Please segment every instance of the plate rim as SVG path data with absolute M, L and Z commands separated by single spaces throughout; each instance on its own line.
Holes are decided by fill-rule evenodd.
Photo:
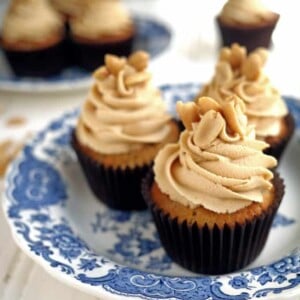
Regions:
M 13 237 L 19 248 L 40 265 L 51 275 L 65 283 L 71 286 L 79 289 L 87 293 L 97 297 L 105 296 L 108 299 L 122 299 L 119 297 L 140 297 L 144 299 L 157 299 L 143 295 L 133 294 L 122 294 L 112 293 L 101 285 L 97 285 L 97 289 L 91 289 L 89 284 L 83 283 L 74 277 L 68 276 L 56 268 L 54 268 L 46 261 L 31 251 L 26 243 L 24 245 L 24 239 L 21 234 L 17 234 L 17 230 L 8 214 L 9 203 L 13 200 L 8 198 L 8 188 L 10 176 L 13 176 L 13 171 L 22 161 L 23 149 L 16 160 L 9 167 L 4 178 L 4 182 L 5 186 L 4 191 L 2 194 L 2 206 Z M 177 88 L 181 89 L 182 88 L 199 87 L 199 83 L 179 83 L 175 84 L 169 84 L 161 85 L 160 87 L 162 91 Z M 63 123 L 68 115 L 72 115 L 77 109 L 76 110 L 63 113 L 49 122 L 47 126 L 38 131 L 35 135 L 36 136 L 40 133 L 45 133 L 50 130 L 50 124 L 58 120 L 62 120 Z M 276 295 L 268 296 L 268 299 L 282 299 L 282 296 L 290 296 L 297 292 L 296 289 L 299 291 L 300 280 L 296 286 L 288 290 L 289 295 L 284 295 L 280 292 L 278 298 Z M 157 274 L 153 272 L 140 271 L 143 273 L 158 275 L 158 276 L 172 278 L 187 278 L 187 276 L 173 276 Z M 300 109 L 300 103 L 295 96 L 283 96 L 283 97 L 291 100 Z M 221 275 L 224 276 L 238 274 L 241 272 L 235 272 L 231 274 Z M 30 145 L 33 141 L 35 137 L 34 137 L 25 145 Z M 297 252 L 297 257 L 300 256 L 300 252 Z M 203 276 L 206 277 L 219 277 L 217 276 Z M 192 278 L 202 276 L 200 275 L 196 275 Z M 161 298 L 164 299 L 172 299 L 170 298 Z M 249 271 L 248 268 L 245 272 Z

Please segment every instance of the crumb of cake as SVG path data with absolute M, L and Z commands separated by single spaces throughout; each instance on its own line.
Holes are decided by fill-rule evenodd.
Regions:
M 23 146 L 23 142 L 14 141 L 9 139 L 0 142 L 0 176 L 2 177 L 5 173 L 7 168 L 10 163 L 16 156 L 22 148 Z
M 14 117 L 10 117 L 6 122 L 6 126 L 8 127 L 17 126 L 21 126 L 25 124 L 26 124 L 27 121 L 26 118 L 25 118 L 21 116 L 12 116 Z

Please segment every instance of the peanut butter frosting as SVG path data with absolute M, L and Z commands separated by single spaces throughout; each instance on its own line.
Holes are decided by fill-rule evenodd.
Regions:
M 268 51 L 263 48 L 258 48 L 247 55 L 246 48 L 234 43 L 231 48 L 225 47 L 221 50 L 215 73 L 210 83 L 206 84 L 200 92 L 200 96 L 209 96 L 221 103 L 230 95 L 238 95 L 244 102 L 246 106 L 246 113 L 249 119 L 249 123 L 255 125 L 256 133 L 259 139 L 263 139 L 268 136 L 275 136 L 279 134 L 281 129 L 281 124 L 282 118 L 288 114 L 288 109 L 278 90 L 272 86 L 270 80 L 263 72 L 263 67 L 267 61 Z
M 61 35 L 64 29 L 64 23 L 61 17 L 52 7 L 47 0 L 13 0 L 10 5 L 4 18 L 2 34 L 2 37 L 5 41 L 10 42 L 29 41 L 36 42 L 43 41 L 49 37 L 49 35 L 55 35 L 59 34 Z
M 55 9 L 68 16 L 69 17 L 79 16 L 80 15 L 91 0 L 50 0 L 51 3 Z
M 271 11 L 263 4 L 261 0 L 228 0 L 223 7 L 220 13 L 220 19 L 226 23 L 234 25 L 238 24 L 245 25 L 254 25 L 263 23 L 274 19 L 274 15 L 275 13 Z
M 122 58 L 112 55 L 105 55 L 105 66 L 99 68 L 94 74 L 95 81 L 91 89 L 87 99 L 83 106 L 77 127 L 77 137 L 82 144 L 87 146 L 98 153 L 105 154 L 115 154 L 126 153 L 140 149 L 143 145 L 163 142 L 170 132 L 171 128 L 168 123 L 171 117 L 167 112 L 159 90 L 152 85 L 151 80 L 151 75 L 146 70 L 149 57 L 147 53 L 142 51 L 138 51 L 130 55 L 128 59 Z
M 185 103 L 177 102 L 177 111 L 183 121 L 185 129 L 181 134 L 179 143 L 166 145 L 158 154 L 154 162 L 155 179 L 161 191 L 169 196 L 171 200 L 176 201 L 191 208 L 202 206 L 217 213 L 232 213 L 248 206 L 253 202 L 262 202 L 265 192 L 273 187 L 270 181 L 273 177 L 273 173 L 268 169 L 277 165 L 276 159 L 271 156 L 266 155 L 262 152 L 269 144 L 255 139 L 255 129 L 247 123 L 247 118 L 244 113 L 245 109 L 244 103 L 236 96 L 231 96 L 221 105 L 209 97 L 201 97 L 195 102 Z
M 131 17 L 126 9 L 119 0 L 90 0 L 87 4 L 82 14 L 75 18 L 71 19 L 70 24 L 72 32 L 75 36 L 87 38 L 92 39 L 96 39 L 103 36 L 110 36 L 119 35 L 123 33 L 123 32 L 127 33 L 129 29 L 132 30 L 133 24 Z

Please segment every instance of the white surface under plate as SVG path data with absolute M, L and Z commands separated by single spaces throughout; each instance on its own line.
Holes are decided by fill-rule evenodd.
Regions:
M 155 228 L 148 211 L 142 212 L 123 212 L 110 210 L 94 198 L 87 185 L 69 142 L 70 134 L 78 115 L 78 110 L 68 112 L 52 122 L 31 141 L 27 144 L 19 157 L 11 166 L 5 178 L 4 210 L 7 216 L 14 237 L 18 245 L 53 276 L 66 283 L 81 290 L 104 299 L 123 299 L 135 297 L 143 299 L 191 299 L 199 300 L 218 299 L 282 299 L 298 294 L 300 285 L 300 205 L 298 198 L 300 191 L 299 179 L 300 162 L 298 158 L 300 149 L 299 135 L 300 117 L 300 102 L 290 97 L 285 97 L 289 107 L 295 117 L 298 128 L 281 162 L 279 170 L 286 183 L 286 193 L 272 227 L 268 241 L 263 251 L 253 264 L 246 269 L 235 273 L 219 276 L 206 276 L 190 273 L 184 270 L 169 259 L 162 248 Z M 196 84 L 181 84 L 179 85 L 166 85 L 161 87 L 169 106 L 170 112 L 174 113 L 174 104 L 178 99 L 190 100 L 200 87 Z
M 4 91 L 37 92 L 66 91 L 88 87 L 91 83 L 91 73 L 77 67 L 70 67 L 65 69 L 58 75 L 47 78 L 41 78 L 19 77 L 14 75 L 11 70 L 3 52 L 0 48 L 0 90 Z M 133 46 L 133 50 L 144 50 L 148 52 L 153 60 L 154 58 L 166 50 L 170 44 L 172 35 L 170 29 L 162 21 L 150 16 L 142 15 L 134 16 L 134 21 L 137 27 L 137 31 Z

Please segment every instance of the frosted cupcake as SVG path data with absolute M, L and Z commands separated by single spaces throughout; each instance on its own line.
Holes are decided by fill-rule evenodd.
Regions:
M 266 75 L 263 70 L 269 52 L 263 48 L 259 48 L 247 55 L 246 49 L 237 44 L 233 44 L 230 48 L 226 47 L 222 48 L 216 67 L 214 76 L 210 82 L 204 86 L 199 95 L 212 97 L 221 104 L 229 95 L 238 95 L 244 102 L 246 106 L 246 113 L 249 119 L 249 123 L 255 126 L 257 138 L 265 141 L 271 146 L 266 151 L 266 153 L 273 155 L 279 160 L 291 137 L 294 131 L 294 120 L 278 90 L 274 87 Z
M 246 266 L 256 258 L 264 247 L 272 221 L 282 199 L 284 188 L 282 180 L 269 169 L 276 167 L 276 159 L 263 153 L 262 150 L 267 147 L 267 143 L 255 139 L 255 129 L 247 123 L 247 119 L 244 113 L 244 104 L 238 97 L 232 96 L 220 105 L 210 97 L 203 97 L 194 102 L 184 104 L 178 101 L 177 110 L 185 126 L 178 143 L 168 144 L 159 152 L 154 162 L 154 179 L 151 173 L 144 179 L 142 187 L 143 194 L 152 212 L 162 244 L 168 255 L 176 262 L 191 271 L 208 274 L 221 274 L 238 270 Z
M 35 77 L 55 75 L 63 69 L 64 65 L 64 43 L 65 33 L 64 22 L 60 15 L 48 4 L 47 0 L 13 0 L 10 4 L 3 21 L 3 28 L 1 34 L 1 46 L 15 74 L 19 76 L 31 76 Z
M 81 14 L 75 17 L 70 20 L 70 33 L 76 52 L 76 60 L 79 65 L 88 70 L 94 70 L 104 62 L 104 54 L 109 53 L 121 56 L 128 56 L 131 52 L 135 35 L 135 25 L 129 13 L 120 0 L 91 0 L 87 2 L 86 6 Z
M 221 39 L 222 46 L 229 46 L 233 43 L 238 43 L 246 47 L 249 52 L 259 47 L 269 48 L 271 45 L 273 32 L 279 19 L 279 14 L 272 11 L 263 4 L 261 0 L 228 0 L 223 7 L 216 19 Z
M 151 74 L 146 70 L 149 57 L 147 53 L 139 51 L 134 53 L 127 59 L 111 55 L 105 55 L 105 65 L 98 69 L 94 74 L 95 81 L 83 106 L 73 137 L 72 143 L 92 191 L 102 201 L 112 208 L 124 210 L 137 210 L 146 208 L 140 189 L 140 181 L 152 165 L 153 160 L 159 150 L 164 144 L 178 140 L 179 130 L 177 124 L 167 112 L 159 90 L 151 82 Z

